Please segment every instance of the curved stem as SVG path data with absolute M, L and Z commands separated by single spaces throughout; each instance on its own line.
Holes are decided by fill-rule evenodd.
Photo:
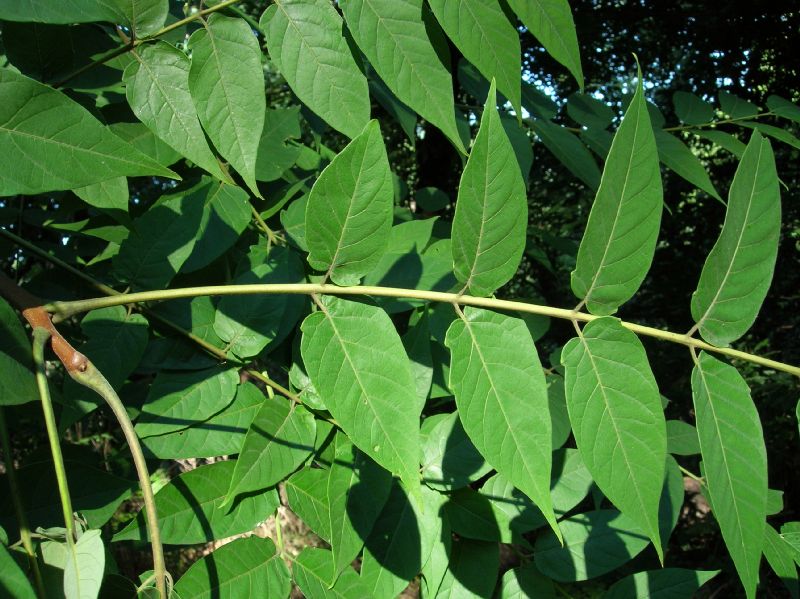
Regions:
M 163 599 L 167 599 L 166 584 L 166 570 L 154 497 L 149 474 L 144 455 L 133 425 L 124 406 L 115 391 L 102 374 L 91 362 L 87 361 L 85 370 L 69 371 L 71 377 L 78 383 L 91 389 L 100 395 L 106 402 L 114 414 L 122 430 L 131 452 L 142 492 L 153 557 L 156 588 Z
M 459 294 L 411 289 L 370 286 L 341 287 L 329 284 L 266 284 L 206 286 L 150 291 L 66 302 L 55 302 L 45 305 L 44 309 L 55 315 L 54 322 L 58 322 L 75 314 L 104 307 L 162 300 L 210 296 L 269 294 L 284 294 L 391 297 L 396 298 L 440 302 L 485 308 L 535 314 L 567 320 L 589 322 L 601 317 L 579 311 L 516 301 L 477 297 Z M 734 349 L 717 347 L 693 337 L 625 321 L 620 321 L 624 327 L 638 334 L 747 361 L 800 377 L 800 367 L 794 366 Z

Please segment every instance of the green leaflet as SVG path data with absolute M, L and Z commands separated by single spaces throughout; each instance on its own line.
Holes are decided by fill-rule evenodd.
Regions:
M 771 525 L 767 524 L 764 529 L 765 534 L 763 552 L 765 558 L 775 573 L 784 583 L 789 590 L 793 599 L 797 599 L 800 594 L 800 585 L 798 581 L 797 567 L 793 558 L 793 548 L 785 540 Z
M 380 78 L 375 75 L 373 69 L 367 69 L 369 76 L 369 90 L 371 95 L 394 119 L 399 124 L 413 146 L 416 142 L 416 137 L 417 115 L 412 109 L 398 99 Z
M 530 562 L 528 564 L 508 570 L 503 576 L 497 599 L 527 599 L 534 596 L 540 599 L 556 599 L 555 591 L 552 581 L 538 571 L 534 563 Z
M 4 299 L 0 298 L 0 406 L 16 405 L 38 400 L 39 396 L 33 371 L 31 343 L 15 311 Z
M 431 596 L 455 599 L 480 598 L 488 599 L 492 596 L 497 579 L 500 559 L 498 543 L 486 542 L 467 539 L 452 540 L 447 572 L 441 582 L 438 593 Z
M 576 296 L 584 302 L 591 313 L 605 315 L 614 313 L 619 306 L 634 295 L 644 279 L 651 264 L 660 225 L 663 196 L 656 147 L 643 95 L 641 70 L 636 91 L 613 141 L 606 162 L 601 181 L 578 253 L 576 267 L 571 276 L 571 287 Z
M 697 431 L 694 426 L 685 422 L 678 420 L 666 420 L 667 442 L 667 447 L 668 453 L 676 455 L 696 455 L 700 453 L 700 449 Z
M 708 173 L 700 160 L 690 149 L 686 144 L 677 137 L 658 128 L 653 123 L 654 133 L 660 161 L 670 169 L 690 183 L 709 194 L 716 199 L 722 201 L 709 177 Z
M 613 110 L 606 104 L 602 101 L 581 92 L 575 92 L 568 97 L 567 110 L 568 114 L 578 123 L 590 129 L 603 130 L 612 124 L 615 115 Z
M 487 80 L 495 79 L 500 92 L 508 98 L 517 114 L 521 114 L 521 72 L 519 35 L 504 12 L 497 0 L 431 0 L 429 3 L 434 14 L 444 30 L 463 54 L 465 58 L 477 67 Z
M 6 164 L 15 164 L 16 168 L 3 170 L 0 176 L 0 196 L 20 194 L 34 194 L 55 190 L 77 188 L 121 176 L 155 175 L 176 178 L 180 178 L 112 133 L 81 106 L 60 92 L 7 69 L 0 69 L 0 95 L 3 99 L 0 109 L 0 152 Z
M 163 434 L 187 428 L 199 420 L 205 420 L 224 409 L 233 400 L 239 380 L 239 375 L 235 368 L 223 370 L 217 367 L 204 370 L 174 373 L 160 372 L 154 381 L 138 419 L 135 427 L 137 434 L 141 437 Z
M 451 350 L 450 386 L 455 393 L 459 416 L 467 434 L 488 463 L 526 494 L 540 509 L 553 529 L 558 531 L 550 494 L 552 436 L 546 385 L 537 353 L 529 332 L 522 320 L 480 309 L 466 308 L 463 319 L 455 320 L 447 331 L 446 344 Z
M 261 295 L 226 296 L 220 300 L 214 319 L 214 330 L 222 340 L 226 341 L 234 354 L 242 358 L 256 356 L 268 346 L 273 346 L 281 341 L 292 331 L 306 304 L 306 300 L 301 296 L 282 294 L 265 294 Z M 303 267 L 297 254 L 289 249 L 281 248 L 273 248 L 263 262 L 246 269 L 234 279 L 233 284 L 253 284 L 302 282 L 304 278 Z
M 257 493 L 251 493 L 235 502 L 231 509 L 221 509 L 220 504 L 225 495 L 236 465 L 230 460 L 202 466 L 182 474 L 171 481 L 156 493 L 155 499 L 162 539 L 165 544 L 198 544 L 221 539 L 249 531 L 272 514 L 280 503 L 276 489 L 262 490 Z M 144 514 L 140 512 L 125 528 L 114 536 L 113 541 L 134 540 L 149 540 Z
M 302 333 L 301 352 L 308 374 L 324 403 L 342 429 L 356 446 L 390 472 L 398 475 L 413 495 L 417 495 L 419 486 L 419 420 L 423 403 L 416 394 L 409 360 L 394 325 L 384 311 L 374 306 L 330 297 L 321 298 L 320 310 L 307 317 L 301 326 Z
M 719 346 L 726 346 L 744 335 L 754 321 L 770 285 L 776 260 L 780 231 L 780 196 L 776 168 L 770 143 L 758 133 L 754 132 L 735 174 L 730 190 L 725 220 L 722 230 L 704 265 L 697 288 L 692 297 L 691 310 L 697 328 L 705 340 Z
M 353 446 L 340 433 L 333 441 L 333 453 L 328 469 L 304 469 L 289 478 L 286 484 L 286 491 L 290 506 L 310 528 L 331 545 L 331 560 L 333 571 L 331 577 L 325 580 L 327 586 L 333 585 L 339 576 L 359 553 L 390 493 L 392 480 L 387 472 L 353 448 Z
M 444 509 L 453 532 L 462 537 L 478 540 L 513 543 L 522 539 L 513 533 L 510 519 L 507 513 L 496 508 L 484 494 L 465 487 L 450 494 Z
M 64 569 L 64 594 L 67 599 L 94 599 L 98 596 L 103 578 L 105 563 L 105 552 L 100 530 L 86 530 L 75 543 L 74 549 L 66 551 L 66 561 Z
M 238 539 L 219 548 L 192 565 L 175 585 L 175 592 L 179 597 L 197 599 L 236 598 L 250 596 L 260 596 L 279 599 L 288 597 L 291 590 L 291 578 L 288 570 L 277 551 L 271 539 L 253 536 L 245 538 Z
M 699 438 L 709 498 L 724 539 L 748 596 L 754 598 L 764 537 L 767 495 L 767 459 L 761 423 L 746 383 L 736 369 L 703 352 L 699 356 L 692 374 L 692 390 Z
M 262 392 L 253 384 L 248 382 L 239 385 L 233 402 L 224 409 L 207 420 L 200 422 L 180 431 L 146 438 L 141 441 L 144 449 L 156 457 L 163 459 L 177 459 L 213 457 L 240 453 L 249 426 L 264 400 Z
M 154 44 L 142 46 L 131 53 L 134 59 L 125 69 L 123 77 L 128 102 L 136 116 L 160 138 L 184 156 L 219 179 L 230 181 L 230 177 L 223 173 L 205 138 L 189 89 L 190 60 L 185 54 L 174 46 L 163 41 L 159 41 Z
M 334 577 L 334 567 L 331 552 L 324 549 L 305 547 L 293 563 L 293 573 L 295 582 L 306 597 L 312 597 L 316 599 L 365 599 L 370 596 L 360 578 L 353 569 L 347 568 L 338 578 L 335 584 L 331 585 L 331 581 Z
M 678 568 L 664 568 L 666 569 L 641 572 L 627 576 L 612 585 L 604 596 L 604 599 L 629 599 L 633 597 L 640 599 L 683 599 L 694 596 L 696 591 L 708 581 L 719 573 L 719 571 L 696 571 Z
M 533 129 L 538 137 L 549 151 L 572 173 L 592 189 L 598 189 L 601 182 L 601 173 L 594 159 L 589 151 L 576 135 L 562 126 L 554 124 L 545 120 L 537 119 L 532 122 Z
M 509 4 L 525 26 L 537 39 L 554 59 L 566 67 L 571 73 L 582 90 L 584 83 L 577 37 L 571 11 L 567 0 L 509 0 Z
M 120 281 L 128 283 L 134 288 L 147 290 L 165 288 L 192 254 L 199 228 L 203 216 L 204 206 L 192 193 L 173 197 L 152 206 L 149 210 L 133 221 L 133 230 L 120 246 L 119 253 L 113 257 L 114 274 Z
M 191 96 L 204 129 L 219 152 L 242 176 L 246 184 L 256 196 L 260 196 L 255 179 L 256 156 L 263 126 L 266 106 L 263 70 L 259 45 L 248 24 L 243 19 L 227 17 L 215 12 L 209 18 L 205 27 L 194 32 L 189 40 L 192 56 L 188 82 Z
M 673 94 L 672 99 L 676 114 L 682 123 L 693 125 L 699 125 L 708 123 L 712 121 L 714 117 L 714 112 L 713 107 L 694 94 L 682 91 L 678 91 Z
M 72 190 L 76 195 L 88 204 L 107 212 L 119 222 L 127 224 L 128 220 L 127 216 L 129 200 L 129 191 L 127 177 L 117 177 Z
M 800 149 L 800 139 L 783 129 L 763 123 L 743 121 L 739 123 L 740 126 L 755 130 L 762 134 L 784 143 L 796 149 Z
M 16 599 L 37 599 L 37 596 L 27 578 L 25 573 L 11 555 L 5 545 L 0 542 L 0 589 L 7 593 L 9 597 Z
M 406 104 L 443 132 L 460 152 L 467 154 L 457 130 L 451 77 L 446 64 L 437 55 L 442 49 L 436 45 L 442 41 L 435 38 L 429 39 L 429 25 L 423 21 L 423 0 L 346 0 L 340 3 L 347 25 L 356 42 L 378 74 L 400 101 Z
M 695 132 L 699 136 L 708 140 L 735 155 L 740 161 L 743 156 L 746 146 L 733 135 L 721 131 L 713 130 L 700 130 Z
M 423 481 L 427 486 L 440 491 L 451 491 L 464 487 L 486 475 L 491 469 L 465 432 L 457 413 L 447 414 L 436 414 L 426 418 L 421 428 L 422 448 L 422 471 Z
M 771 112 L 787 119 L 800 123 L 800 106 L 797 105 L 777 95 L 770 95 L 767 99 L 767 106 Z
M 256 166 L 256 178 L 260 181 L 273 181 L 281 178 L 284 172 L 296 163 L 301 153 L 301 146 L 285 143 L 292 138 L 299 138 L 301 134 L 300 123 L 300 105 L 288 108 L 267 109 L 265 116 L 265 121 L 259 145 Z M 270 211 L 278 211 L 283 206 L 279 201 L 271 206 Z M 292 192 L 286 191 L 285 202 L 290 200 L 296 189 Z M 303 182 L 294 185 L 304 186 Z
M 266 9 L 258 24 L 265 35 L 270 56 L 299 99 L 335 129 L 351 138 L 357 136 L 369 121 L 370 107 L 367 80 L 360 70 L 343 35 L 343 24 L 341 18 L 328 0 L 278 0 Z
M 247 492 L 274 486 L 297 468 L 313 453 L 316 428 L 313 415 L 303 407 L 298 407 L 282 398 L 267 398 L 252 421 L 237 460 L 236 465 L 223 506 L 229 504 L 236 496 Z
M 480 127 L 461 177 L 452 229 L 452 243 L 454 270 L 457 278 L 473 295 L 486 296 L 510 280 L 516 272 L 524 249 L 527 220 L 527 204 L 525 187 L 515 156 L 496 109 L 496 96 L 493 81 L 484 108 Z
M 309 252 L 308 261 L 313 268 L 325 271 L 337 285 L 354 285 L 377 264 L 386 248 L 392 221 L 393 193 L 391 173 L 378 122 L 374 119 L 365 127 L 363 132 L 342 150 L 325 169 L 315 183 L 308 198 L 305 215 L 306 235 Z
M 759 113 L 759 109 L 755 104 L 721 89 L 718 94 L 722 111 L 731 118 L 740 119 L 754 116 Z
M 567 405 L 577 445 L 587 467 L 601 491 L 652 540 L 659 555 L 663 558 L 658 522 L 658 507 L 663 483 L 666 452 L 666 427 L 658 389 L 643 346 L 636 335 L 626 329 L 615 318 L 602 318 L 593 321 L 584 327 L 580 337 L 571 339 L 564 348 L 561 358 L 566 370 L 565 377 Z

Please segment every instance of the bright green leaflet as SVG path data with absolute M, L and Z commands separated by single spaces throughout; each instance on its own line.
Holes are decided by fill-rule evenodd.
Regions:
M 683 123 L 691 125 L 699 125 L 711 122 L 714 117 L 713 107 L 694 94 L 682 91 L 676 91 L 672 99 L 676 114 Z
M 196 31 L 189 40 L 192 57 L 188 81 L 192 99 L 203 127 L 218 151 L 242 176 L 247 185 L 255 195 L 260 196 L 255 179 L 256 156 L 263 126 L 266 106 L 263 70 L 259 45 L 248 24 L 243 19 L 227 17 L 215 12 L 209 18 L 205 27 Z
M 438 592 L 433 596 L 444 599 L 491 598 L 495 586 L 498 573 L 500 557 L 497 543 L 478 541 L 468 539 L 452 540 L 447 572 L 443 578 Z
M 233 402 L 223 410 L 204 422 L 200 422 L 180 431 L 142 439 L 142 445 L 146 451 L 159 458 L 177 459 L 211 457 L 235 454 L 239 453 L 251 422 L 264 401 L 263 393 L 253 384 L 248 382 L 239 385 Z
M 239 380 L 238 370 L 215 368 L 185 373 L 175 373 L 163 371 L 158 374 L 152 385 L 135 427 L 137 434 L 141 437 L 163 434 L 186 428 L 197 421 L 209 418 L 229 405 L 234 398 Z
M 280 598 L 288 597 L 291 590 L 291 579 L 288 569 L 277 552 L 274 544 L 271 539 L 253 536 L 236 540 L 217 549 L 191 566 L 175 585 L 175 592 L 185 599 L 243 599 L 256 596 Z
M 321 309 L 307 317 L 302 324 L 301 354 L 310 378 L 327 408 L 353 443 L 387 470 L 399 476 L 413 495 L 419 493 L 419 420 L 423 404 L 416 395 L 410 363 L 394 325 L 384 311 L 374 306 L 325 296 L 321 300 Z
M 100 530 L 86 530 L 74 545 L 74 550 L 67 551 L 64 572 L 64 594 L 67 599 L 95 599 L 99 593 L 102 582 L 105 565 L 105 552 Z
M 526 565 L 508 570 L 503 576 L 497 599 L 527 599 L 531 597 L 537 597 L 537 599 L 556 599 L 555 590 L 551 580 L 541 574 L 536 568 L 534 563 L 530 562 Z
M 426 418 L 421 428 L 422 448 L 422 471 L 423 481 L 427 486 L 440 491 L 451 491 L 466 486 L 482 477 L 490 471 L 491 467 L 483 458 L 465 432 L 457 412 L 447 414 L 436 414 Z
M 318 535 L 330 543 L 334 568 L 333 576 L 325 582 L 331 586 L 358 554 L 375 523 L 388 497 L 392 483 L 389 474 L 359 452 L 340 434 L 334 441 L 333 462 L 327 470 L 306 468 L 292 476 L 286 483 L 287 495 L 291 507 Z
M 377 264 L 386 248 L 392 221 L 393 195 L 391 172 L 378 121 L 372 120 L 364 131 L 342 150 L 325 169 L 316 181 L 308 198 L 305 220 L 307 242 L 309 251 L 308 262 L 314 269 L 325 271 L 338 285 L 354 285 Z
M 305 409 L 282 399 L 268 398 L 264 402 L 252 422 L 240 452 L 223 507 L 227 505 L 237 496 L 244 493 L 273 486 L 282 480 L 301 465 L 313 453 L 316 428 L 313 415 Z
M 716 199 L 721 201 L 721 198 L 715 188 L 703 164 L 687 145 L 677 137 L 656 127 L 654 122 L 654 133 L 660 161 L 670 169 L 690 183 L 709 194 Z
M 127 239 L 122 242 L 119 252 L 113 259 L 114 274 L 122 281 L 128 283 L 135 289 L 154 289 L 165 288 L 192 254 L 199 226 L 202 220 L 204 205 L 191 194 L 173 197 L 155 205 L 133 222 L 133 229 Z
M 6 301 L 0 298 L 0 406 L 16 405 L 38 400 L 39 396 L 33 372 L 31 343 L 16 313 Z
M 496 79 L 499 91 L 509 99 L 515 111 L 521 115 L 521 71 L 519 35 L 501 7 L 499 0 L 431 0 L 429 4 L 434 14 L 446 33 L 468 60 L 477 67 L 487 80 Z
M 553 529 L 558 531 L 550 494 L 552 436 L 546 385 L 537 353 L 529 332 L 522 320 L 485 310 L 468 308 L 464 312 L 465 318 L 454 321 L 447 332 L 446 344 L 451 350 L 450 385 L 455 393 L 459 416 L 467 434 L 488 463 L 526 494 L 540 509 Z
M 136 116 L 160 138 L 184 156 L 219 179 L 230 180 L 222 171 L 205 138 L 189 89 L 190 60 L 185 54 L 174 46 L 163 41 L 159 41 L 154 44 L 142 46 L 131 53 L 134 59 L 126 68 L 123 76 L 128 102 Z
M 423 0 L 345 0 L 339 4 L 354 39 L 380 77 L 400 100 L 442 131 L 462 154 L 466 152 L 456 127 L 451 75 L 437 54 L 437 49 L 429 38 L 423 18 Z
M 509 4 L 525 26 L 537 39 L 554 59 L 566 67 L 571 73 L 582 90 L 584 83 L 577 37 L 571 11 L 567 0 L 509 0 Z
M 516 272 L 524 249 L 527 220 L 527 204 L 525 187 L 513 150 L 497 112 L 495 87 L 493 81 L 486 101 L 480 127 L 461 177 L 452 229 L 452 244 L 454 271 L 458 280 L 474 295 L 487 296 L 511 279 Z
M 767 524 L 764 529 L 765 534 L 763 552 L 765 558 L 775 573 L 784 583 L 789 590 L 793 599 L 797 599 L 800 594 L 800 585 L 798 581 L 797 567 L 793 558 L 793 549 L 775 529 L 771 525 Z
M 641 572 L 626 577 L 612 585 L 604 596 L 604 599 L 630 599 L 634 597 L 638 599 L 683 599 L 694 596 L 695 592 L 709 580 L 717 575 L 719 571 L 696 571 L 678 568 L 664 568 L 666 569 Z
M 15 599 L 38 599 L 26 575 L 9 552 L 5 545 L 0 542 L 0 591 Z
M 615 510 L 599 510 L 576 515 L 560 522 L 564 543 L 563 547 L 552 533 L 537 538 L 535 545 L 535 564 L 542 573 L 554 580 L 568 582 L 587 580 L 610 572 L 639 554 L 648 545 L 648 539 L 631 519 Z
M 0 195 L 33 194 L 56 190 L 77 188 L 121 176 L 135 176 L 154 175 L 177 178 L 176 174 L 165 168 L 112 133 L 81 106 L 57 90 L 7 69 L 0 69 L 0 95 L 3 99 L 0 109 L 0 153 L 6 163 L 15 165 L 14 169 L 4 169 L 0 177 Z
M 771 282 L 776 259 L 780 232 L 780 197 L 777 173 L 770 142 L 754 131 L 730 188 L 727 211 L 722 230 L 704 265 L 697 288 L 692 297 L 691 310 L 696 326 L 705 340 L 719 346 L 726 346 L 741 337 L 754 322 Z
M 155 500 L 162 540 L 166 544 L 192 544 L 203 543 L 250 531 L 274 512 L 279 504 L 277 490 L 271 489 L 249 494 L 237 500 L 229 509 L 221 509 L 220 504 L 225 495 L 235 468 L 234 461 L 224 461 L 198 467 L 180 475 L 156 493 Z M 121 531 L 114 536 L 114 542 L 125 540 L 150 540 L 141 512 Z
M 666 455 L 666 427 L 658 389 L 643 346 L 635 334 L 622 327 L 618 320 L 607 317 L 592 321 L 585 326 L 580 337 L 571 339 L 564 348 L 561 358 L 566 370 L 565 377 L 567 405 L 578 449 L 600 490 L 652 540 L 659 555 L 663 557 L 658 524 L 658 509 L 664 477 L 664 466 Z
M 755 596 L 766 518 L 767 483 L 767 459 L 761 423 L 746 383 L 736 369 L 703 352 L 699 357 L 692 374 L 692 387 L 697 426 L 709 497 L 724 540 L 749 597 Z
M 364 599 L 370 596 L 356 572 L 349 568 L 342 573 L 333 585 L 329 584 L 333 577 L 333 558 L 330 552 L 324 549 L 305 547 L 293 563 L 293 573 L 295 582 L 306 597 L 312 597 L 316 599 Z
M 360 70 L 342 33 L 343 28 L 342 19 L 328 0 L 278 0 L 266 9 L 259 23 L 265 35 L 270 56 L 299 99 L 336 130 L 352 138 L 358 135 L 369 121 L 370 107 L 367 79 Z
M 545 146 L 568 170 L 592 189 L 597 189 L 601 181 L 601 173 L 594 159 L 589 151 L 576 135 L 565 128 L 545 120 L 537 119 L 532 122 L 533 130 Z
M 660 225 L 663 196 L 657 152 L 647 109 L 644 101 L 642 77 L 639 70 L 636 91 L 613 141 L 578 253 L 576 267 L 571 276 L 572 291 L 584 302 L 591 314 L 610 315 L 635 294 L 645 277 L 652 261 Z

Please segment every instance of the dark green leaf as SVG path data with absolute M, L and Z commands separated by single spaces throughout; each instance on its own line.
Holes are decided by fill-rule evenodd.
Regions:
M 800 107 L 793 103 L 777 95 L 770 95 L 767 99 L 767 105 L 770 111 L 778 115 L 796 122 L 800 122 Z
M 127 218 L 129 199 L 128 181 L 126 177 L 118 177 L 73 190 L 76 195 L 89 205 L 105 211 L 118 220 L 127 224 Z
M 37 596 L 23 571 L 9 552 L 4 545 L 0 543 L 0 590 L 5 596 L 15 599 L 36 599 Z
M 775 573 L 783 582 L 789 590 L 792 597 L 795 599 L 800 595 L 800 584 L 798 580 L 797 567 L 793 558 L 793 549 L 775 529 L 771 525 L 767 524 L 764 529 L 765 535 L 763 550 L 764 556 Z
M 690 183 L 717 199 L 722 201 L 709 177 L 708 173 L 700 160 L 690 149 L 686 144 L 677 137 L 660 129 L 654 129 L 655 137 L 659 158 L 663 164 Z
M 694 596 L 696 591 L 709 580 L 717 575 L 719 571 L 696 571 L 678 568 L 664 568 L 666 569 L 641 572 L 630 575 L 612 585 L 604 596 L 604 599 L 628 599 L 632 597 L 639 599 L 683 599 Z
M 576 135 L 565 128 L 545 120 L 537 119 L 532 122 L 533 130 L 545 146 L 568 170 L 582 181 L 590 188 L 595 190 L 599 187 L 601 180 L 601 173 L 594 159 L 589 151 Z
M 737 123 L 741 126 L 753 129 L 765 135 L 782 142 L 796 149 L 800 149 L 800 139 L 784 129 L 763 123 L 755 122 L 745 122 Z
M 295 164 L 301 152 L 301 145 L 284 143 L 291 138 L 297 138 L 301 135 L 299 118 L 300 110 L 299 105 L 287 108 L 267 109 L 263 128 L 259 145 L 256 166 L 256 178 L 260 181 L 272 181 L 280 178 L 286 170 Z
M 0 406 L 16 405 L 38 400 L 39 396 L 33 371 L 32 354 L 31 344 L 16 313 L 4 299 L 0 298 Z
M 750 102 L 728 92 L 723 90 L 718 95 L 722 111 L 727 114 L 730 118 L 736 119 L 740 119 L 754 116 L 759 113 L 758 107 Z
M 579 92 L 575 92 L 569 96 L 567 106 L 567 112 L 576 122 L 590 129 L 597 129 L 602 130 L 607 128 L 612 122 L 614 118 L 614 113 L 609 106 L 602 101 L 595 98 L 590 95 Z
M 371 96 L 374 97 L 399 124 L 413 146 L 416 142 L 417 114 L 405 104 L 398 99 L 380 78 L 375 75 L 370 68 L 369 88 Z
M 491 469 L 467 436 L 456 412 L 449 414 L 436 414 L 425 419 L 421 428 L 422 446 L 422 472 L 423 480 L 427 486 L 442 491 L 450 491 L 463 487 L 487 474 Z
M 365 599 L 370 596 L 367 590 L 354 570 L 350 569 L 345 570 L 338 578 L 335 584 L 331 585 L 331 581 L 335 578 L 333 557 L 330 551 L 324 549 L 305 547 L 295 560 L 293 568 L 294 580 L 306 597 L 312 597 L 316 599 Z
M 498 544 L 493 542 L 485 542 L 466 539 L 452 540 L 448 569 L 442 581 L 436 597 L 447 597 L 453 599 L 482 598 L 491 598 L 496 583 L 499 565 L 499 551 Z
M 713 130 L 702 130 L 694 132 L 699 136 L 709 140 L 720 147 L 735 155 L 740 161 L 746 148 L 745 144 L 732 135 L 721 131 Z
M 530 562 L 526 565 L 508 570 L 503 576 L 497 599 L 527 599 L 533 597 L 540 599 L 555 599 L 556 595 L 552 581 L 540 573 L 536 568 L 534 563 Z
M 700 447 L 696 428 L 692 425 L 679 420 L 666 420 L 667 442 L 667 452 L 674 455 L 696 455 L 700 453 Z
M 673 94 L 672 99 L 676 114 L 682 123 L 693 125 L 700 125 L 708 123 L 712 121 L 714 116 L 713 107 L 694 94 L 682 91 L 678 91 Z

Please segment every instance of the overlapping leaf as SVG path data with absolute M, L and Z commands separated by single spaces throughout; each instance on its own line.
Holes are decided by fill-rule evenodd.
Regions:
M 693 596 L 700 587 L 720 572 L 718 571 L 696 571 L 678 568 L 667 568 L 660 570 L 645 571 L 630 575 L 612 585 L 604 596 L 607 599 L 626 599 L 633 597 L 640 599 L 682 599 Z
M 305 319 L 301 327 L 303 334 L 301 345 L 302 356 L 310 378 L 327 408 L 354 444 L 383 467 L 400 477 L 412 494 L 418 493 L 420 444 L 419 439 L 419 419 L 423 404 L 416 395 L 409 361 L 393 323 L 383 310 L 370 305 L 328 297 L 321 300 L 321 309 Z
M 242 176 L 245 182 L 255 195 L 259 195 L 255 177 L 256 158 L 266 107 L 261 51 L 249 25 L 243 19 L 233 18 L 214 13 L 209 18 L 205 27 L 196 31 L 189 40 L 192 56 L 188 82 L 191 96 L 204 129 L 219 152 Z
M 333 281 L 340 285 L 354 285 L 378 263 L 387 245 L 392 220 L 393 192 L 391 173 L 385 148 L 377 121 L 371 121 L 360 135 L 340 152 L 318 178 L 309 196 L 306 208 L 306 236 L 309 252 L 308 260 L 312 267 L 328 272 Z
M 381 78 L 398 98 L 443 132 L 460 151 L 466 153 L 456 126 L 451 76 L 439 53 L 448 51 L 436 45 L 442 41 L 429 37 L 430 25 L 423 21 L 423 0 L 347 0 L 340 3 L 348 27 L 359 47 Z
M 335 584 L 330 584 L 334 576 L 334 564 L 331 552 L 320 548 L 305 547 L 295 560 L 293 567 L 294 580 L 306 597 L 312 597 L 322 599 L 362 599 L 370 596 L 366 588 L 354 570 L 348 569 L 339 576 Z
M 703 338 L 716 345 L 725 346 L 742 336 L 754 322 L 771 282 L 776 258 L 780 231 L 780 195 L 773 153 L 769 141 L 754 131 L 731 185 L 725 221 L 719 237 L 706 260 L 697 288 L 692 297 L 691 308 L 692 315 Z
M 454 271 L 458 280 L 474 295 L 488 295 L 510 280 L 516 272 L 524 249 L 527 220 L 527 205 L 525 187 L 514 153 L 497 112 L 495 88 L 493 82 L 485 105 L 480 127 L 461 178 L 453 223 L 452 240 Z
M 602 318 L 590 322 L 579 337 L 569 341 L 562 353 L 562 362 L 567 370 L 565 376 L 567 405 L 577 445 L 585 463 L 601 491 L 652 540 L 658 553 L 663 555 L 658 525 L 658 507 L 664 479 L 664 466 L 666 455 L 666 430 L 659 392 L 643 347 L 636 335 L 624 328 L 617 319 Z
M 656 147 L 644 99 L 641 72 L 639 72 L 639 82 L 632 101 L 615 136 L 607 158 L 601 181 L 578 253 L 576 267 L 571 276 L 572 289 L 578 298 L 584 301 L 590 312 L 603 315 L 613 314 L 620 305 L 634 295 L 646 275 L 651 263 L 659 230 L 663 196 Z
M 590 152 L 577 136 L 563 127 L 542 119 L 535 119 L 533 123 L 533 130 L 548 150 L 572 173 L 592 189 L 597 189 L 601 181 L 601 172 Z
M 446 343 L 451 351 L 450 385 L 455 394 L 459 415 L 465 430 L 476 447 L 491 465 L 531 498 L 556 531 L 557 527 L 550 494 L 551 450 L 551 428 L 546 385 L 536 350 L 527 328 L 522 320 L 483 310 L 467 308 L 465 318 L 454 321 L 447 332 Z
M 89 530 L 84 532 L 74 545 L 70 546 L 66 554 L 66 561 L 64 571 L 64 592 L 67 599 L 95 599 L 98 595 L 102 584 L 105 565 L 105 551 L 100 530 Z
M 15 312 L 7 302 L 0 297 L 0 406 L 16 405 L 38 400 L 39 396 L 33 371 L 31 344 Z
M 764 539 L 767 493 L 767 459 L 761 423 L 746 383 L 736 369 L 703 352 L 696 363 L 692 375 L 692 388 L 697 428 L 710 502 L 727 547 L 749 597 L 755 596 L 760 560 Z
M 683 141 L 674 135 L 656 128 L 654 132 L 659 158 L 663 164 L 690 183 L 717 199 L 721 201 L 720 197 L 709 177 L 708 173 L 700 160 Z
M 352 138 L 361 132 L 369 120 L 370 108 L 367 80 L 360 70 L 342 33 L 342 19 L 328 0 L 279 0 L 266 9 L 260 20 L 260 27 L 264 31 L 270 56 L 299 99 L 334 128 Z

